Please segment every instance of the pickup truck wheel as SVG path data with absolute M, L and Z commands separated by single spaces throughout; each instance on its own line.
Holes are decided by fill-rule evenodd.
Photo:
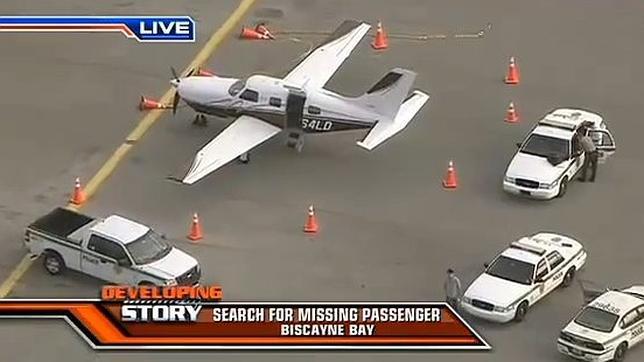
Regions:
M 569 287 L 573 282 L 575 275 L 575 268 L 573 267 L 567 271 L 561 284 L 563 288 Z
M 624 361 L 626 353 L 627 349 L 628 348 L 626 343 L 624 342 L 618 346 L 615 352 L 613 359 L 613 361 L 618 362 Z
M 568 184 L 568 178 L 566 177 L 564 177 L 560 183 L 559 187 L 559 191 L 557 197 L 561 198 L 562 197 L 564 196 L 567 190 Z
M 516 322 L 521 322 L 525 317 L 527 313 L 528 309 L 528 303 L 525 301 L 520 304 L 519 305 L 516 310 L 514 320 Z
M 65 270 L 65 264 L 63 259 L 57 252 L 49 251 L 44 254 L 43 264 L 45 268 L 50 274 L 55 275 L 59 274 Z

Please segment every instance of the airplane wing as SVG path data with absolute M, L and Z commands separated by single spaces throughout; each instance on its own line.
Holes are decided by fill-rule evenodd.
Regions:
M 242 115 L 233 122 L 200 150 L 195 157 L 190 168 L 181 181 L 186 184 L 193 184 L 210 173 L 216 170 L 280 132 L 281 128 L 277 127 L 259 119 L 250 116 Z
M 369 24 L 363 23 L 353 20 L 347 20 L 342 23 L 331 35 L 316 48 L 284 77 L 284 80 L 287 84 L 302 88 L 322 88 L 347 58 L 353 50 L 367 33 L 371 27 Z

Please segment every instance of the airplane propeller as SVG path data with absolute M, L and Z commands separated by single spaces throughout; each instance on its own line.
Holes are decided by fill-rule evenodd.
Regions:
M 177 81 L 178 82 L 180 82 L 180 78 L 175 68 L 171 66 L 170 68 L 171 70 L 172 76 L 173 74 L 173 79 Z
M 172 105 L 172 112 L 174 116 L 176 113 L 177 107 L 179 102 L 181 98 L 177 90 L 175 89 Z M 181 82 L 181 78 L 178 74 L 175 68 L 171 66 L 170 68 L 173 78 L 177 85 Z M 195 69 L 193 68 L 187 73 L 186 77 L 189 77 L 194 73 Z
M 175 115 L 178 104 L 180 100 L 180 96 L 177 90 L 175 90 L 172 105 L 172 114 Z

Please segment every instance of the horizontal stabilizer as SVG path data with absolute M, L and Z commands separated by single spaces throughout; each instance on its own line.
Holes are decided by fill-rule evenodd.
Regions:
M 403 101 L 408 98 L 409 92 L 412 87 L 417 74 L 410 70 L 399 68 L 395 68 L 390 71 L 364 94 L 356 98 L 356 100 L 360 106 L 370 109 L 383 116 L 392 119 L 396 116 Z
M 405 128 L 428 100 L 430 96 L 416 89 L 409 98 L 402 103 L 393 121 L 389 120 L 378 121 L 376 124 L 362 141 L 357 142 L 357 145 L 370 151 Z

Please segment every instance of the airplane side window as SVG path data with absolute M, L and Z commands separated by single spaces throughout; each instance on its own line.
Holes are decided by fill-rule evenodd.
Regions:
M 281 107 L 281 99 L 276 97 L 270 97 L 269 99 L 269 103 L 271 106 L 278 107 L 278 108 Z
M 313 106 L 308 106 L 308 113 L 311 114 L 319 114 L 321 113 L 321 109 L 319 107 Z
M 257 102 L 258 100 L 258 96 L 259 96 L 258 92 L 250 89 L 245 89 L 247 90 L 243 91 L 239 97 L 240 98 L 249 101 L 253 102 Z
M 234 96 L 238 94 L 245 86 L 245 81 L 243 80 L 238 80 L 234 83 L 233 83 L 229 89 L 229 94 L 232 96 Z

